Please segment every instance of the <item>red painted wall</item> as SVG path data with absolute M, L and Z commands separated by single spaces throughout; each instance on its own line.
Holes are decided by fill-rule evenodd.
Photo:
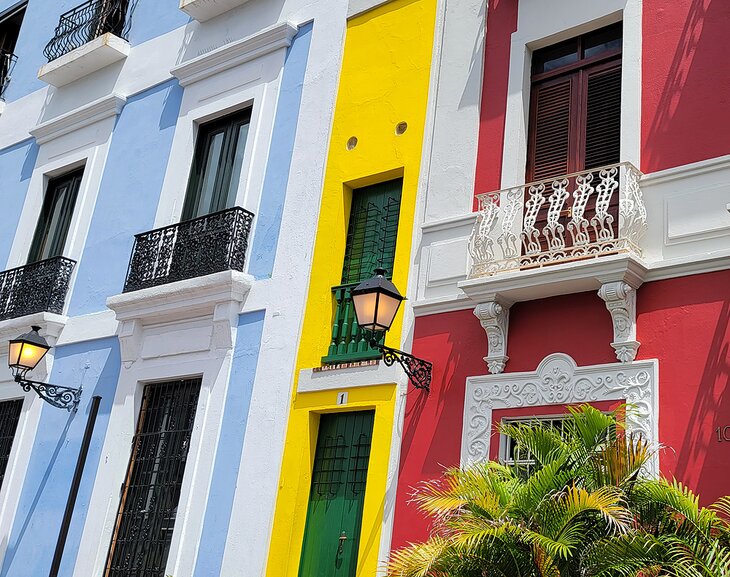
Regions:
M 643 0 L 642 87 L 642 138 L 641 169 L 647 173 L 723 155 L 730 153 L 730 68 L 727 64 L 727 56 L 730 52 L 730 2 L 718 0 Z
M 699 491 L 704 503 L 730 492 L 730 442 L 718 443 L 715 428 L 730 423 L 730 270 L 646 284 L 639 291 L 637 301 L 637 335 L 640 342 L 639 359 L 659 358 L 660 441 L 668 447 L 661 455 L 661 467 L 664 475 L 675 475 Z M 428 536 L 428 526 L 415 508 L 407 502 L 414 486 L 420 481 L 438 476 L 444 467 L 459 464 L 460 453 L 465 377 L 488 373 L 483 359 L 487 349 L 485 334 L 477 319 L 469 310 L 416 318 L 413 349 L 415 355 L 434 362 L 434 379 L 430 396 L 413 390 L 408 397 L 403 436 L 393 539 L 393 548 Z M 555 352 L 568 353 L 581 365 L 617 362 L 610 344 L 613 334 L 610 316 L 602 300 L 594 293 L 582 293 L 513 305 L 510 316 L 507 372 L 533 371 L 544 357 Z
M 479 151 L 477 161 L 475 180 L 475 194 L 494 191 L 501 189 L 501 176 L 508 82 L 511 35 L 517 28 L 517 14 L 518 0 L 493 0 L 488 3 L 487 26 L 488 30 L 485 47 L 484 82 L 482 93 L 481 111 L 479 135 Z

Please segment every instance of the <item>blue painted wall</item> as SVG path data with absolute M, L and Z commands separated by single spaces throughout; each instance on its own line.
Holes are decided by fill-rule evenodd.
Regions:
M 240 315 L 232 365 L 223 418 L 216 455 L 212 480 L 194 574 L 195 577 L 211 577 L 220 575 L 241 459 L 247 420 L 258 359 L 265 315 L 263 310 Z
M 68 494 L 86 424 L 92 395 L 101 395 L 102 400 L 81 484 L 62 563 L 60 576 L 71 577 L 104 440 L 121 366 L 118 340 L 114 337 L 59 347 L 56 351 L 50 382 L 71 386 L 83 385 L 84 390 L 81 404 L 76 414 L 44 404 L 18 507 L 0 575 L 4 577 L 37 577 L 48 575 Z
M 40 67 L 47 62 L 42 52 L 47 43 L 53 38 L 55 29 L 58 24 L 60 15 L 83 3 L 83 0 L 29 0 L 28 6 L 15 51 L 18 61 L 6 94 L 6 101 L 13 101 L 47 85 L 36 78 Z M 186 24 L 189 20 L 188 16 L 179 10 L 179 0 L 139 0 L 133 15 L 129 41 L 134 46 L 175 29 Z M 0 13 L 17 4 L 19 0 L 0 0 Z
M 34 140 L 27 140 L 0 151 L 0 205 L 2 209 L 0 213 L 0 271 L 5 269 L 13 242 L 33 171 L 37 160 L 38 148 Z
M 272 134 L 272 140 L 259 210 L 256 218 L 255 233 L 248 270 L 257 278 L 266 278 L 271 276 L 277 247 L 298 121 L 302 91 L 312 33 L 312 23 L 301 27 L 288 52 L 284 69 L 276 116 Z
M 176 81 L 171 81 L 130 98 L 117 121 L 100 187 L 89 232 L 79 266 L 68 314 L 74 316 L 105 310 L 106 298 L 122 291 L 135 234 L 152 229 L 172 143 L 173 136 L 182 98 L 182 90 Z

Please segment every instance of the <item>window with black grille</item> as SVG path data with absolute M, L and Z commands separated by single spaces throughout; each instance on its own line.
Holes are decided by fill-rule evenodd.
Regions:
M 19 421 L 23 403 L 22 399 L 0 402 L 0 488 L 2 488 L 6 471 L 10 456 L 16 431 Z
M 107 561 L 106 577 L 164 577 L 177 511 L 195 417 L 200 387 L 200 379 L 193 379 L 145 385 L 137 429 L 132 445 L 132 452 L 125 481 L 123 485 L 115 529 Z
M 0 12 L 0 100 L 4 97 L 5 90 L 10 81 L 11 75 L 17 58 L 15 52 L 17 42 L 27 6 L 27 1 L 14 6 L 7 10 Z

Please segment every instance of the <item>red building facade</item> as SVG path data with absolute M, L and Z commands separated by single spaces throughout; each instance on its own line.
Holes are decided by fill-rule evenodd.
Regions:
M 730 51 L 730 4 L 709 0 L 605 2 L 599 7 L 564 0 L 546 5 L 532 0 L 494 0 L 487 7 L 471 72 L 451 79 L 468 87 L 477 63 L 481 69 L 477 138 L 461 138 L 464 173 L 472 169 L 473 195 L 432 185 L 426 197 L 419 251 L 414 261 L 419 280 L 414 299 L 413 353 L 435 364 L 430 395 L 407 394 L 397 485 L 392 548 L 426 537 L 429 525 L 409 501 L 413 486 L 456 464 L 509 457 L 495 427 L 503 419 L 564 415 L 566 403 L 591 402 L 605 410 L 627 401 L 638 408 L 632 426 L 661 446 L 656 471 L 691 485 L 706 503 L 730 492 L 730 417 L 730 66 L 722 65 Z M 438 136 L 438 126 L 463 115 L 463 101 L 445 99 L 436 113 L 431 172 L 447 163 L 448 138 Z M 468 31 L 446 15 L 444 58 L 459 51 L 448 35 Z M 439 217 L 438 206 L 472 204 L 473 212 Z M 620 71 L 605 81 L 610 67 Z M 604 224 L 611 239 L 600 237 Z

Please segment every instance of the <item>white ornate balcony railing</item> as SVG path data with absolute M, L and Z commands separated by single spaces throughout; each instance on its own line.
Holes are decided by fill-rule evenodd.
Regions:
M 496 192 L 479 195 L 479 210 L 469 243 L 472 265 L 469 278 L 489 276 L 503 272 L 526 269 L 626 252 L 641 255 L 640 242 L 647 228 L 646 211 L 640 187 L 641 172 L 630 163 L 620 163 L 532 183 Z

